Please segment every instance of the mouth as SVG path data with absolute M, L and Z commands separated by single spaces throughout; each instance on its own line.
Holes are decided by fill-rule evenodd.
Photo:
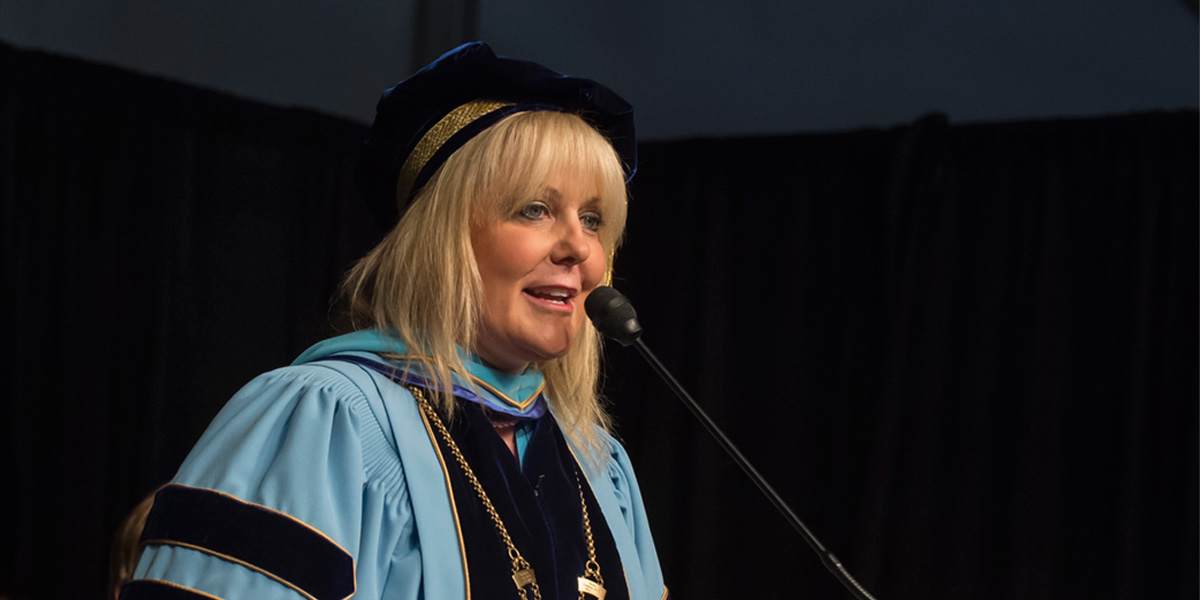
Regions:
M 575 289 L 553 286 L 527 288 L 522 290 L 524 294 L 538 304 L 557 310 L 570 310 L 574 307 L 572 300 L 576 293 Z

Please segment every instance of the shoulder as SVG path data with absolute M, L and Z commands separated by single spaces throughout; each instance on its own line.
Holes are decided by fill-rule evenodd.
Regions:
M 377 425 L 383 396 L 402 396 L 406 399 L 411 395 L 402 386 L 394 385 L 376 373 L 353 364 L 330 360 L 278 368 L 255 377 L 238 390 L 214 420 L 213 426 L 232 419 L 310 418 L 344 420 L 366 425 Z
M 234 395 L 233 400 L 240 401 L 265 395 L 272 398 L 291 397 L 301 397 L 317 399 L 327 402 L 351 402 L 365 395 L 363 381 L 356 381 L 348 368 L 340 366 L 330 361 L 317 362 L 283 367 L 263 373 L 253 378 Z
M 353 367 L 340 369 L 323 361 L 275 369 L 253 378 L 233 396 L 216 416 L 181 467 L 176 481 L 192 485 L 217 489 L 240 496 L 245 486 L 255 485 L 275 471 L 304 473 L 324 466 L 334 472 L 342 470 L 364 474 L 382 455 L 391 462 L 388 440 L 372 403 L 377 402 L 379 394 L 369 376 L 356 374 Z
M 608 450 L 608 455 L 612 461 L 616 462 L 629 463 L 629 458 L 628 454 L 622 443 L 611 433 L 597 426 L 597 436 Z

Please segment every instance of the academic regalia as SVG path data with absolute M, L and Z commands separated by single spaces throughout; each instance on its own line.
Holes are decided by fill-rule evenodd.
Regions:
M 506 550 L 464 475 L 405 385 L 431 386 L 418 364 L 410 361 L 402 343 L 373 329 L 321 341 L 291 365 L 256 377 L 231 399 L 194 447 L 170 485 L 160 491 L 143 535 L 146 550 L 122 598 L 303 598 L 329 600 L 384 598 L 396 600 L 515 597 Z M 465 374 L 453 375 L 458 406 L 454 419 L 444 420 L 519 548 L 537 572 L 543 598 L 568 597 L 585 551 L 579 547 L 581 502 L 587 502 L 602 573 L 611 598 L 658 599 L 667 596 L 636 479 L 623 447 L 601 431 L 610 453 L 600 468 L 579 449 L 570 446 L 541 393 L 544 379 L 536 368 L 519 375 L 501 374 L 464 352 Z M 519 463 L 492 429 L 483 407 L 521 421 L 516 439 Z

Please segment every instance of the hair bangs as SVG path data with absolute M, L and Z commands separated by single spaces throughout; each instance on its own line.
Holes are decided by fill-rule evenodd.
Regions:
M 551 173 L 561 173 L 574 178 L 594 180 L 603 224 L 600 233 L 603 246 L 611 252 L 617 245 L 624 230 L 627 212 L 627 199 L 622 164 L 611 143 L 581 117 L 574 114 L 550 111 L 521 112 L 506 117 L 473 140 L 478 142 L 476 159 L 488 159 L 478 188 L 481 207 L 499 214 L 507 214 L 517 209 L 522 203 L 540 195 Z

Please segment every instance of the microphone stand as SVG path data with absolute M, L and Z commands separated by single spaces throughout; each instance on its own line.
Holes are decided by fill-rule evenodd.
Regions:
M 632 344 L 664 381 L 721 446 L 809 545 L 820 557 L 827 569 L 859 600 L 875 600 L 849 573 L 835 556 L 822 545 L 779 495 L 724 434 L 673 376 L 639 337 L 633 340 Z

